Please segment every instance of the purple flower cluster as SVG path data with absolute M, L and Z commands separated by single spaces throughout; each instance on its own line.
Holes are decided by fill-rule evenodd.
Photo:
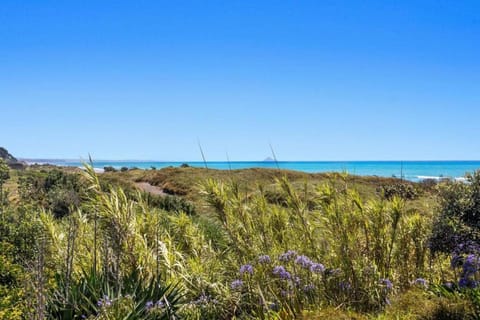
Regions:
M 104 295 L 103 298 L 97 301 L 97 306 L 102 307 L 107 307 L 111 306 L 113 300 L 109 299 L 108 295 Z
M 459 245 L 453 255 L 451 261 L 451 268 L 462 268 L 461 275 L 458 284 L 460 288 L 475 288 L 480 284 L 475 279 L 475 274 L 480 271 L 480 258 L 477 254 L 471 253 L 466 256 L 466 257 L 461 254 L 462 251 L 465 251 L 465 246 Z M 469 252 L 472 252 L 472 246 L 467 246 Z
M 258 258 L 258 262 L 262 264 L 267 264 L 271 263 L 271 259 L 270 256 L 266 255 L 260 255 Z
M 240 267 L 240 271 L 239 271 L 241 275 L 246 274 L 254 275 L 253 274 L 253 266 L 249 264 L 245 264 Z
M 216 299 L 212 299 L 210 295 L 203 293 L 197 298 L 197 299 L 191 302 L 192 303 L 196 305 L 200 305 L 203 306 L 207 305 L 211 303 L 213 304 L 217 304 L 220 302 Z
M 239 279 L 234 280 L 231 284 L 231 289 L 236 290 L 238 290 L 242 288 L 243 286 L 243 281 Z
M 299 255 L 295 260 L 295 263 L 306 269 L 308 269 L 312 266 L 313 262 L 307 256 L 303 255 Z
M 319 263 L 312 263 L 312 265 L 310 267 L 310 271 L 314 273 L 321 273 L 325 272 L 325 266 L 323 264 Z
M 428 285 L 427 286 L 427 281 L 425 279 L 421 278 L 417 278 L 415 281 L 415 284 L 426 288 Z
M 380 279 L 380 283 L 385 286 L 386 289 L 389 290 L 393 289 L 393 284 L 389 279 L 385 278 L 384 279 Z
M 273 274 L 284 280 L 288 280 L 291 279 L 291 274 L 282 266 L 275 266 L 273 270 Z
M 461 277 L 459 283 L 459 287 L 464 288 L 474 288 L 478 286 L 478 282 L 473 279 L 475 274 L 475 273 L 479 271 L 479 259 L 476 255 L 472 254 L 469 254 L 465 259 L 463 262 L 462 268 L 462 272 Z
M 280 255 L 278 259 L 280 260 L 278 261 L 287 262 L 292 260 L 296 257 L 297 253 L 297 252 L 292 250 L 288 250 L 287 252 Z
M 164 304 L 163 299 L 161 299 L 156 302 L 154 302 L 151 300 L 147 301 L 145 305 L 145 308 L 148 310 L 146 311 L 150 311 L 157 308 L 160 309 L 164 307 L 165 306 L 165 302 Z

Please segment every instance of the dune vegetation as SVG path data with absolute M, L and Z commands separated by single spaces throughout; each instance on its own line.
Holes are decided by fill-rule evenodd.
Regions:
M 191 168 L 168 168 L 160 170 L 126 170 L 96 174 L 89 164 L 82 170 L 32 166 L 24 170 L 13 170 L 0 162 L 0 319 L 352 319 L 476 319 L 480 317 L 479 256 L 480 172 L 469 176 L 467 182 L 416 183 L 371 177 L 357 177 L 346 174 L 307 174 L 285 171 L 252 169 L 231 172 Z M 151 194 L 138 188 L 139 181 L 163 189 L 165 194 Z

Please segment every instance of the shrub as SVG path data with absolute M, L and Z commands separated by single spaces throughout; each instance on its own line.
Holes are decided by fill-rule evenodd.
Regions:
M 477 171 L 469 176 L 468 174 L 466 183 L 460 182 L 448 181 L 442 184 L 439 189 L 440 209 L 440 213 L 434 224 L 432 237 L 430 242 L 433 252 L 439 252 L 450 253 L 457 249 L 459 245 L 472 243 L 480 245 L 480 219 L 478 218 L 480 214 L 480 171 Z
M 386 199 L 391 200 L 395 197 L 398 197 L 405 200 L 412 200 L 417 198 L 418 196 L 418 192 L 414 187 L 413 185 L 404 183 L 398 183 L 396 184 L 386 185 L 382 186 L 381 190 L 383 195 Z
M 186 213 L 188 215 L 196 215 L 196 210 L 194 204 L 180 197 L 176 196 L 169 195 L 165 196 L 161 196 L 153 195 L 149 193 L 143 193 L 142 197 L 146 200 L 149 205 L 163 210 L 177 213 L 182 212 Z
M 69 214 L 73 210 L 80 206 L 82 197 L 86 196 L 87 188 L 83 183 L 79 175 L 68 173 L 57 169 L 46 171 L 25 171 L 20 173 L 18 185 L 20 198 L 25 204 L 27 203 L 42 207 L 53 212 L 56 217 L 60 218 Z
M 182 168 L 186 168 L 190 167 L 190 165 L 186 163 L 183 163 L 179 166 Z
M 129 168 L 124 166 L 125 167 L 121 167 L 120 171 L 123 172 L 125 172 L 129 170 Z
M 114 167 L 110 166 L 105 166 L 104 168 L 104 172 L 115 172 L 117 171 Z

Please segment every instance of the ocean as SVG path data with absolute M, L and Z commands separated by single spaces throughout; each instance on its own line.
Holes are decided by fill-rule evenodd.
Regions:
M 419 181 L 427 179 L 437 179 L 448 178 L 462 180 L 466 173 L 470 173 L 476 170 L 480 169 L 480 161 L 282 161 L 278 162 L 270 161 L 243 161 L 219 162 L 206 162 L 208 168 L 221 170 L 253 168 L 276 168 L 294 170 L 312 173 L 325 172 L 347 172 L 350 174 L 366 176 L 397 177 L 412 181 Z M 100 170 L 107 166 L 111 166 L 118 169 L 122 167 L 146 169 L 153 167 L 158 169 L 171 166 L 178 167 L 184 163 L 194 167 L 205 167 L 205 163 L 201 162 L 172 162 L 150 161 L 94 161 L 93 166 Z M 56 165 L 82 167 L 82 161 L 64 160 L 43 160 L 39 161 L 31 160 L 30 163 L 48 163 Z

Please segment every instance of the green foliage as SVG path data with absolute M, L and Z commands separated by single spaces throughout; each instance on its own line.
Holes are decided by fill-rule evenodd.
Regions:
M 156 196 L 134 191 L 132 184 L 108 183 L 107 177 L 139 177 L 143 172 L 127 172 L 97 176 L 92 167 L 87 166 L 83 177 L 58 172 L 40 171 L 20 173 L 19 186 L 20 204 L 12 202 L 6 206 L 0 226 L 0 319 L 37 318 L 80 319 L 83 315 L 89 319 L 166 319 L 170 318 L 203 319 L 294 319 L 424 319 L 469 318 L 475 311 L 478 299 L 474 291 L 455 291 L 451 296 L 413 284 L 418 277 L 426 278 L 431 286 L 455 275 L 444 255 L 432 256 L 428 247 L 434 217 L 427 204 L 418 205 L 424 198 L 408 201 L 398 196 L 379 198 L 375 187 L 357 189 L 348 175 L 336 175 L 315 185 L 298 181 L 292 184 L 288 178 L 278 179 L 274 185 L 261 186 L 232 179 L 205 181 L 200 187 L 203 202 L 195 202 L 196 206 L 206 203 L 201 214 L 194 214 L 196 208 L 183 198 Z M 74 191 L 78 200 L 61 219 L 52 200 L 63 199 L 65 191 Z M 161 170 L 152 173 L 161 185 L 188 189 L 189 195 L 199 187 L 186 180 L 177 185 Z M 193 168 L 171 168 L 177 173 L 187 174 L 198 172 Z
M 9 168 L 5 161 L 2 159 L 0 159 L 0 190 L 3 185 L 10 177 L 9 172 Z
M 104 172 L 115 172 L 117 171 L 114 167 L 110 166 L 106 166 L 105 168 L 104 166 Z
M 480 245 L 480 171 L 477 171 L 469 176 L 468 174 L 466 183 L 458 182 L 448 181 L 441 185 L 439 190 L 440 204 L 440 213 L 434 225 L 431 241 L 431 247 L 434 252 L 442 252 L 451 253 L 459 244 L 464 243 L 464 244 L 473 242 Z
M 129 168 L 127 167 L 121 167 L 120 171 L 123 172 L 125 172 L 129 170 Z
M 41 231 L 35 213 L 21 207 L 17 208 L 6 207 L 1 213 L 0 220 L 0 319 L 20 319 L 25 318 L 29 307 L 23 302 L 28 298 L 25 284 L 29 282 L 31 277 L 28 268 L 36 257 L 35 240 Z
M 146 282 L 136 270 L 124 277 L 121 283 L 116 282 L 103 272 L 98 273 L 92 269 L 87 272 L 83 272 L 78 279 L 69 280 L 61 273 L 56 274 L 56 288 L 50 296 L 50 316 L 57 319 L 78 319 L 92 317 L 99 319 L 170 319 L 177 316 L 181 295 L 175 287 L 166 285 L 158 278 L 153 278 Z
M 166 211 L 180 213 L 178 212 L 183 212 L 189 215 L 195 215 L 196 211 L 195 206 L 190 202 L 180 197 L 168 195 L 164 196 L 153 195 L 149 193 L 143 193 L 142 197 L 150 206 L 161 209 Z
M 256 193 L 244 193 L 237 184 L 223 184 L 210 180 L 203 186 L 206 200 L 216 213 L 230 239 L 232 250 L 238 258 L 237 267 L 245 263 L 251 264 L 255 270 L 254 276 L 241 279 L 244 283 L 239 309 L 250 314 L 268 313 L 269 304 L 277 305 L 280 311 L 296 318 L 302 308 L 325 304 L 350 306 L 363 311 L 377 310 L 387 303 L 387 296 L 394 290 L 409 286 L 409 282 L 426 272 L 428 257 L 428 234 L 431 217 L 405 208 L 403 201 L 397 198 L 390 201 L 363 201 L 357 192 L 348 188 L 346 183 L 338 190 L 335 184 L 324 184 L 317 189 L 314 198 L 307 201 L 305 195 L 310 194 L 306 187 L 299 194 L 285 178 L 278 181 L 282 200 L 280 204 L 267 200 L 261 190 Z M 256 262 L 263 255 L 268 255 L 272 260 L 288 250 L 296 250 L 295 257 L 307 256 L 311 263 L 322 263 L 327 269 L 319 278 L 290 261 L 281 265 L 292 277 L 282 281 L 273 275 L 273 266 L 266 267 Z M 293 282 L 294 277 L 298 277 L 300 284 Z M 275 260 L 278 267 L 282 260 Z M 305 285 L 312 289 L 305 292 Z M 394 287 L 389 286 L 390 281 L 394 283 Z
M 60 218 L 66 216 L 73 210 L 79 207 L 81 203 L 81 198 L 85 196 L 87 191 L 80 178 L 77 174 L 71 174 L 54 168 L 53 170 L 31 171 L 30 170 L 19 173 L 19 184 L 18 188 L 20 197 L 23 203 L 28 203 L 38 207 L 52 211 L 56 218 Z
M 382 194 L 386 199 L 391 200 L 395 197 L 397 197 L 406 200 L 412 200 L 418 198 L 418 192 L 412 184 L 404 183 L 397 183 L 395 184 L 391 184 L 382 186 L 381 190 Z

